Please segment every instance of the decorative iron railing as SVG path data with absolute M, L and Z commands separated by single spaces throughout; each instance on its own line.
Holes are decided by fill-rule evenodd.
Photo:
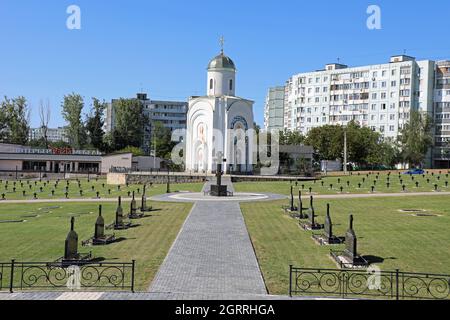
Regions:
M 99 262 L 78 264 L 71 266 L 69 263 L 63 264 L 56 262 L 18 262 L 13 260 L 8 263 L 0 263 L 0 291 L 10 290 L 8 292 L 21 291 L 46 290 L 71 291 L 91 291 L 95 290 L 108 291 L 130 291 L 134 292 L 135 280 L 135 261 L 123 263 Z
M 450 275 L 403 272 L 399 270 L 391 271 L 382 271 L 372 272 L 365 270 L 296 268 L 290 265 L 289 292 L 289 296 L 306 295 L 313 295 L 333 297 L 348 298 L 366 297 L 370 298 L 391 299 L 401 300 L 420 299 L 443 300 L 450 299 Z

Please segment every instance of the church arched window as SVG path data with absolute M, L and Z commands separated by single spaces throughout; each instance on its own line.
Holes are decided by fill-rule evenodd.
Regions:
M 214 89 L 213 88 L 213 79 L 210 79 L 210 90 Z
M 229 90 L 232 91 L 233 89 L 233 81 L 231 78 L 229 81 Z

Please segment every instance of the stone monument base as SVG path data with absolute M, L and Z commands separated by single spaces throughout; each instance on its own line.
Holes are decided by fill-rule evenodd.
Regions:
M 133 227 L 132 226 L 131 222 L 125 222 L 118 224 L 114 222 L 110 225 L 106 227 L 106 229 L 111 230 L 111 229 L 118 230 L 125 230 L 131 227 Z
M 227 186 L 225 185 L 211 185 L 210 194 L 210 196 L 221 197 L 227 197 L 228 195 Z
M 324 229 L 324 226 L 325 225 L 316 223 L 312 224 L 309 222 L 300 222 L 300 226 L 303 230 L 307 231 L 318 230 Z
M 341 244 L 345 242 L 345 237 L 339 237 L 335 236 L 329 237 L 323 234 L 313 234 L 312 237 L 315 242 L 320 245 L 334 245 Z
M 91 246 L 107 245 L 112 243 L 116 241 L 115 235 L 105 235 L 105 236 L 98 238 L 96 238 L 92 237 L 92 238 L 82 242 L 82 246 L 88 246 L 93 245 Z
M 368 261 L 361 256 L 359 255 L 352 257 L 348 256 L 345 251 L 336 251 L 330 250 L 330 255 L 340 268 L 345 269 L 352 269 L 359 268 L 363 269 L 368 267 L 369 265 Z
M 76 255 L 78 256 L 71 258 L 73 259 L 67 259 L 63 257 L 62 257 L 58 259 L 54 262 L 55 265 L 60 267 L 65 268 L 72 266 L 80 266 L 85 264 L 89 264 L 93 259 L 92 253 L 90 252 L 88 253 L 80 253 Z
M 145 214 L 144 213 L 140 213 L 134 212 L 136 213 L 130 213 L 128 216 L 129 219 L 139 219 L 143 218 Z

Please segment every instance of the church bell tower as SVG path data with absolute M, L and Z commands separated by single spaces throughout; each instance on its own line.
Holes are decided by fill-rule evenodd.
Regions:
M 210 62 L 208 66 L 207 79 L 207 96 L 235 96 L 235 82 L 236 68 L 234 62 L 228 57 L 224 53 L 223 47 L 224 41 L 222 36 L 221 41 L 221 53 L 217 56 L 213 58 Z

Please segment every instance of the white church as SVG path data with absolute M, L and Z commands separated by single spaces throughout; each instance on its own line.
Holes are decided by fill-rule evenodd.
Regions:
M 253 125 L 254 121 L 253 108 L 254 101 L 241 98 L 235 95 L 236 83 L 236 68 L 234 62 L 224 54 L 222 45 L 221 53 L 210 61 L 207 70 L 207 95 L 198 97 L 190 97 L 187 118 L 186 147 L 185 163 L 187 171 L 203 173 L 215 173 L 217 162 L 222 162 L 224 173 L 248 173 L 252 171 L 253 143 Z

